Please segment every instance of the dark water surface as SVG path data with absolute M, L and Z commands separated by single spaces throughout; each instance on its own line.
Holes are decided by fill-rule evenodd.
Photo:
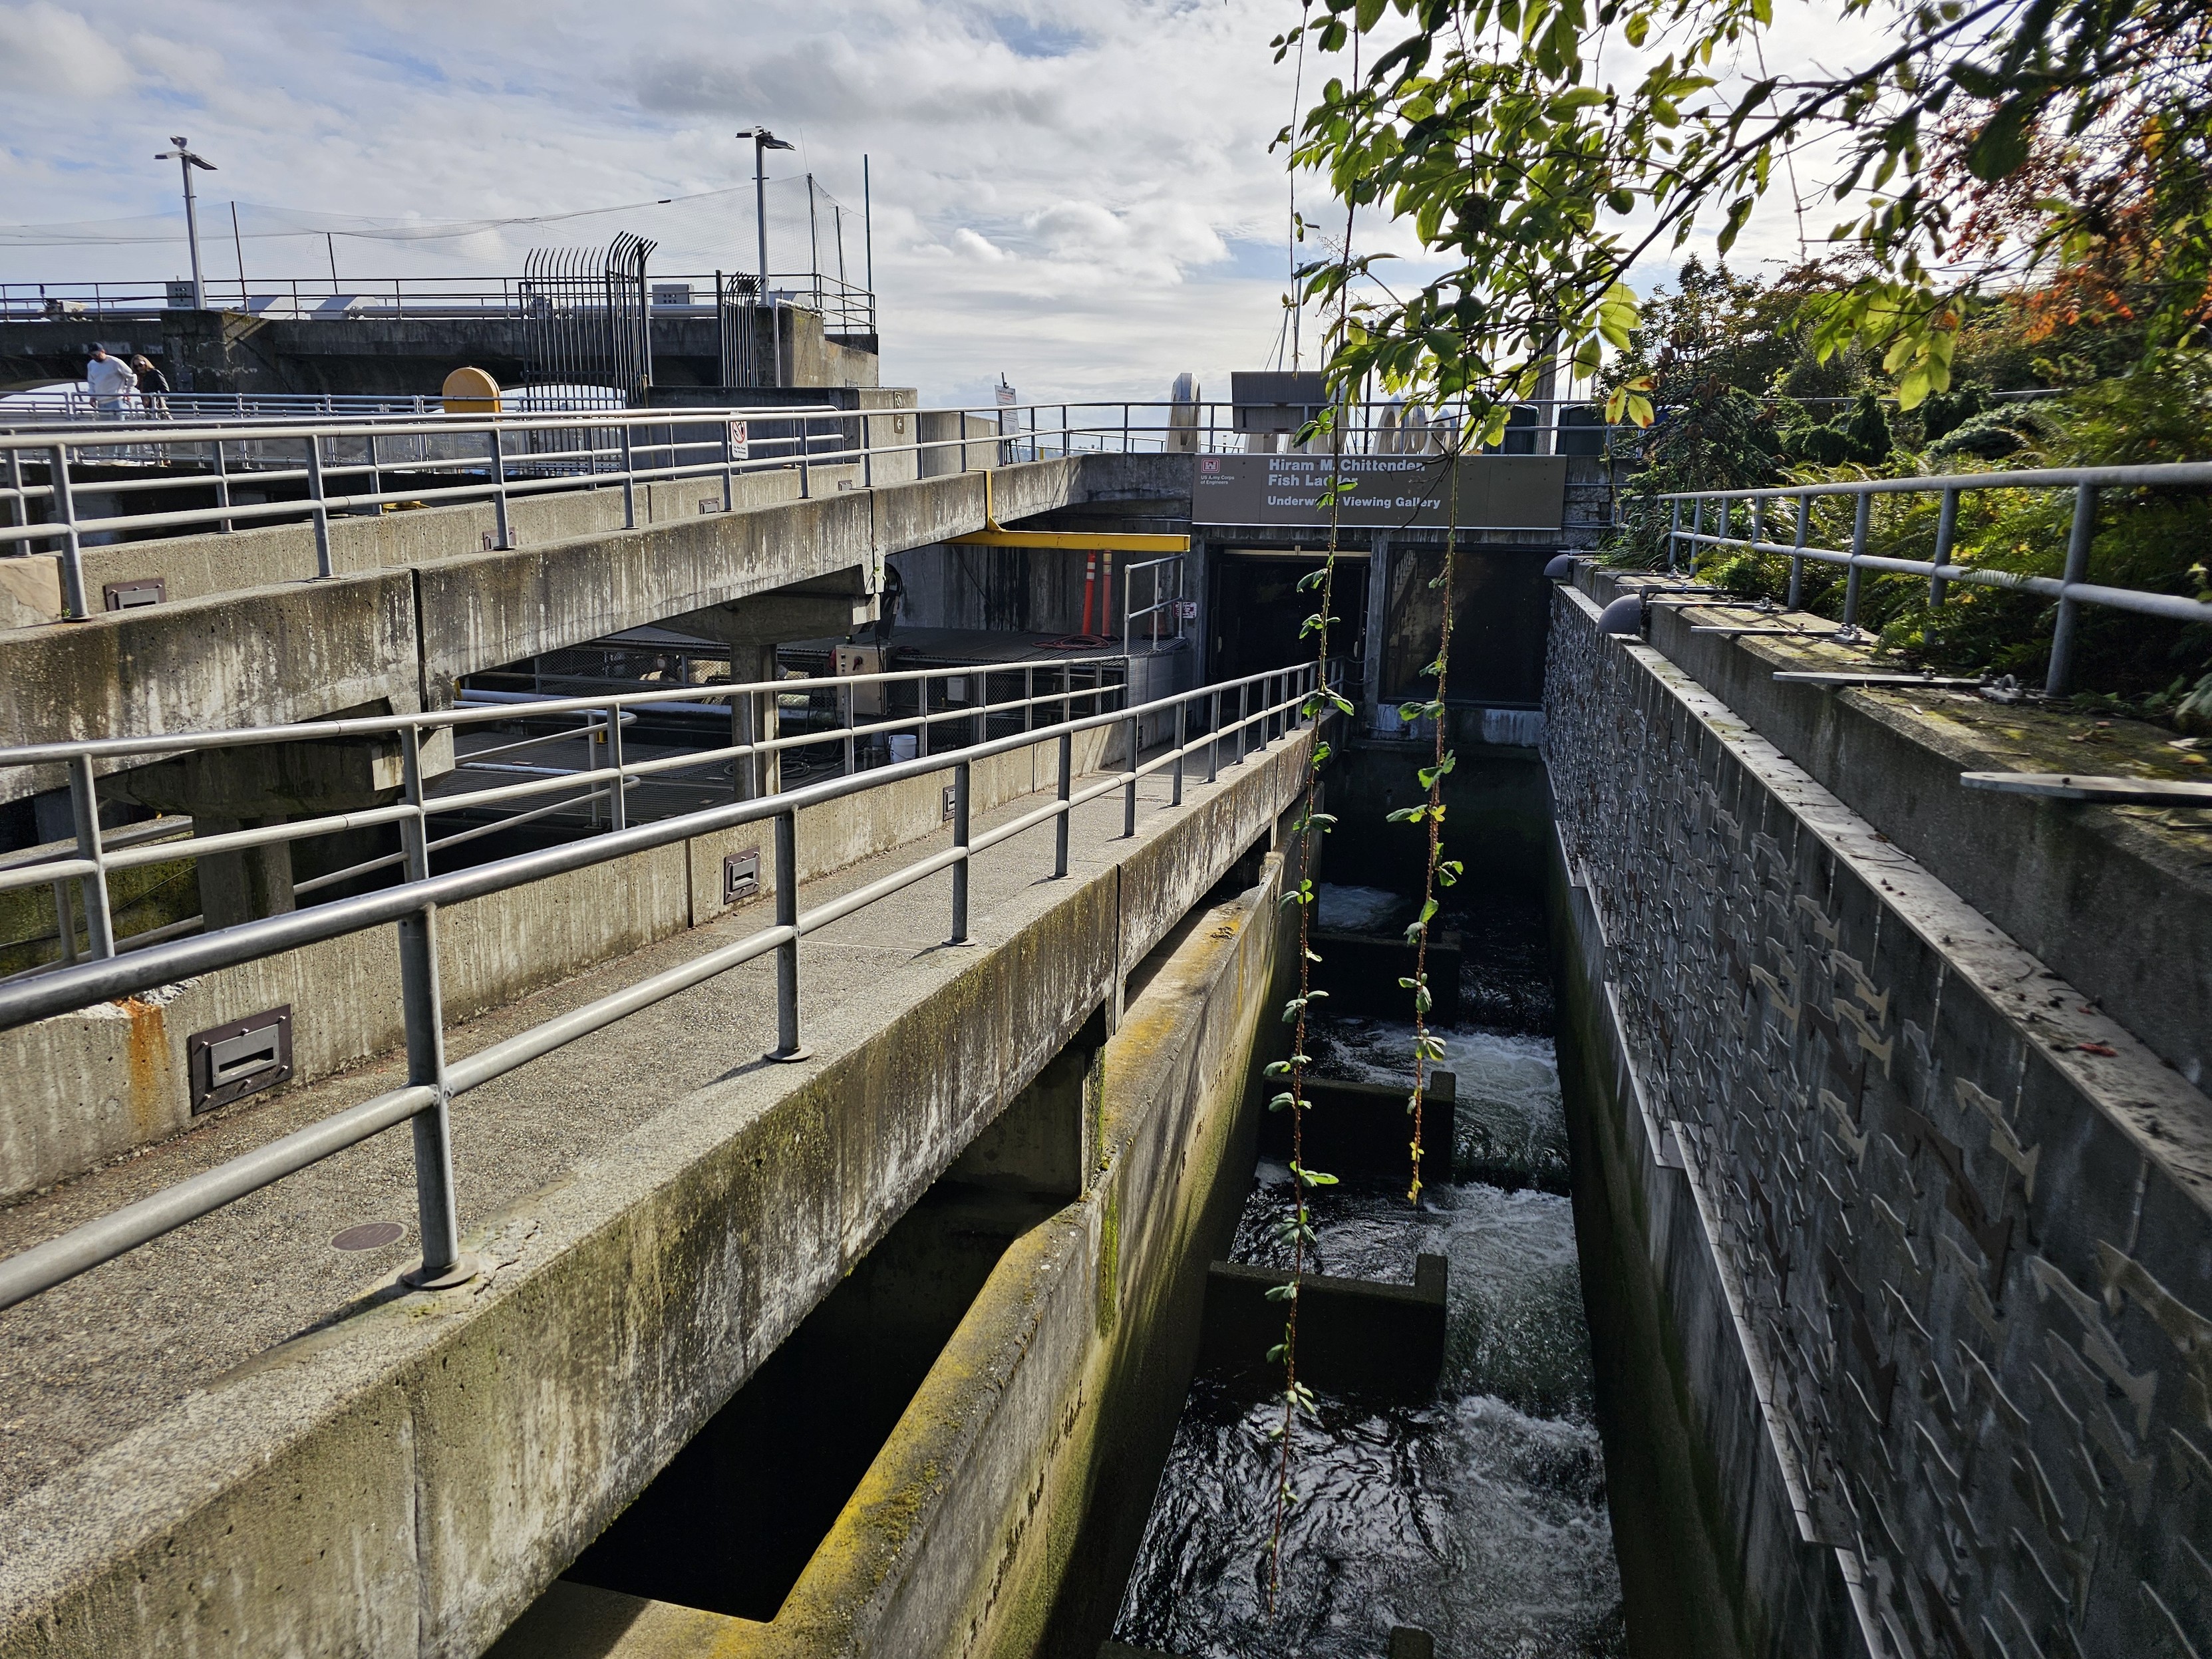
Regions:
M 1324 1188 L 1314 1203 L 1319 1272 L 1409 1284 L 1417 1253 L 1443 1254 L 1450 1262 L 1445 1372 L 1437 1398 L 1419 1407 L 1324 1395 L 1292 1437 L 1292 1505 L 1273 1613 L 1267 1602 L 1282 1406 L 1201 1376 L 1188 1395 L 1115 1632 L 1116 1639 L 1191 1659 L 1362 1659 L 1381 1655 L 1394 1624 L 1429 1629 L 1445 1659 L 1546 1659 L 1626 1653 L 1575 1249 L 1540 910 L 1502 902 L 1450 916 L 1466 944 L 1461 1025 L 1443 1034 L 1459 1092 L 1457 1182 L 1431 1185 L 1416 1211 L 1395 1182 Z M 1321 1073 L 1370 1081 L 1410 1078 L 1411 1023 L 1325 1019 L 1308 1042 Z M 1231 1251 L 1239 1261 L 1288 1263 L 1276 1229 L 1293 1204 L 1288 1169 L 1261 1164 Z M 1409 907 L 1377 889 L 1323 889 L 1326 923 L 1376 932 L 1403 925 Z

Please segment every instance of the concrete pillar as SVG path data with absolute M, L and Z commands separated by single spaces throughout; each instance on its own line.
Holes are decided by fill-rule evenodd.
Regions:
M 773 742 L 780 730 L 776 694 L 755 692 L 731 697 L 732 744 Z M 777 679 L 776 641 L 740 635 L 730 641 L 732 658 L 731 678 L 734 684 Z M 753 799 L 780 792 L 781 784 L 781 755 L 777 751 L 739 757 L 732 769 L 735 799 Z
M 770 681 L 777 678 L 775 651 L 780 642 L 823 637 L 842 638 L 874 620 L 878 602 L 863 570 L 858 568 L 826 580 L 834 586 L 830 592 L 777 592 L 665 618 L 662 626 L 723 642 L 730 647 L 732 684 Z M 773 740 L 778 729 L 775 692 L 731 696 L 732 744 Z M 740 757 L 733 769 L 733 798 L 748 800 L 776 793 L 780 787 L 780 759 L 773 755 Z
M 396 799 L 402 786 L 398 739 L 333 738 L 187 752 L 115 776 L 113 792 L 161 811 L 191 816 L 196 836 L 204 837 L 385 805 Z M 295 908 L 291 843 L 281 842 L 197 860 L 203 917 L 210 931 Z M 451 769 L 450 732 L 425 744 L 426 771 L 433 775 Z
M 210 932 L 264 917 L 287 913 L 296 908 L 290 842 L 276 842 L 261 847 L 204 856 L 196 861 L 204 928 Z M 205 837 L 284 823 L 284 816 L 280 814 L 256 818 L 194 815 L 194 836 Z
M 1103 1009 L 1093 1015 L 1069 1043 L 969 1146 L 947 1173 L 949 1181 L 1064 1200 L 1079 1198 L 1097 1163 L 1103 1074 L 1103 1058 L 1107 1033 Z
M 1363 639 L 1362 696 L 1366 707 L 1367 728 L 1371 733 L 1383 729 L 1383 664 L 1389 591 L 1390 542 L 1388 532 L 1377 531 L 1372 537 L 1367 581 L 1367 597 Z

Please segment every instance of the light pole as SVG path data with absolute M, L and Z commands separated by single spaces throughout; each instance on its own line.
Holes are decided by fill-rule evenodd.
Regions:
M 764 306 L 768 304 L 769 276 L 768 246 L 765 230 L 764 152 L 770 149 L 790 150 L 795 146 L 774 136 L 765 126 L 757 125 L 735 136 L 751 138 L 755 147 L 757 213 L 759 283 L 758 302 Z
M 210 171 L 216 170 L 213 164 L 189 150 L 186 139 L 180 136 L 171 136 L 172 152 L 158 153 L 155 159 L 179 159 L 180 163 L 192 274 L 193 307 L 197 311 L 207 308 L 197 228 L 196 202 L 192 174 L 194 167 Z

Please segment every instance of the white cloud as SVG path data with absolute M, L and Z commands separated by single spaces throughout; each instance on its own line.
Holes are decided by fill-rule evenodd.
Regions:
M 752 155 L 736 131 L 763 121 L 799 147 L 770 162 L 789 181 L 810 171 L 842 204 L 860 207 L 863 154 L 871 160 L 885 377 L 936 398 L 981 396 L 1002 369 L 1028 392 L 1158 398 L 1184 368 L 1212 384 L 1266 361 L 1280 328 L 1287 181 L 1270 141 L 1291 114 L 1291 64 L 1274 64 L 1267 40 L 1297 15 L 1297 0 L 675 0 L 611 9 L 599 0 L 361 0 L 343 8 L 251 0 L 107 0 L 76 11 L 49 0 L 0 0 L 0 66 L 9 118 L 0 135 L 0 222 L 46 223 L 173 210 L 175 173 L 149 158 L 179 131 L 221 167 L 200 184 L 216 223 L 229 198 L 328 213 L 449 219 L 558 212 L 749 185 Z M 171 276 L 183 251 L 142 247 L 5 250 L 0 273 L 10 280 Z M 703 266 L 750 269 L 755 258 L 748 190 L 684 219 Z M 373 277 L 453 253 L 453 245 L 349 243 L 336 247 L 349 276 Z M 1863 47 L 1797 0 L 1801 21 L 1776 32 L 1798 58 L 1855 56 Z M 307 276 L 328 266 L 320 245 L 246 243 L 257 272 Z M 1795 251 L 1786 212 L 1747 233 L 1743 259 Z M 512 236 L 480 255 L 483 276 L 520 261 Z M 858 219 L 845 222 L 847 267 L 856 276 L 866 257 Z M 1317 186 L 1305 183 L 1301 205 L 1329 224 Z M 1370 222 L 1362 243 L 1394 246 L 1403 239 Z
M 0 84 L 27 94 L 97 99 L 128 97 L 137 76 L 111 39 L 94 28 L 81 14 L 40 0 L 30 0 L 30 3 L 0 6 Z

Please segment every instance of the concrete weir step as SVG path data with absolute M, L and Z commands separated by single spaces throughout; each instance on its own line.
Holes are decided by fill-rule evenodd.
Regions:
M 1299 1379 L 1316 1388 L 1423 1398 L 1435 1392 L 1444 1352 L 1449 1262 L 1443 1255 L 1420 1254 L 1411 1286 L 1308 1273 L 1299 1291 L 1297 1360 Z M 1265 1357 L 1281 1340 L 1286 1304 L 1267 1293 L 1291 1282 L 1288 1270 L 1218 1261 L 1209 1269 L 1201 1357 L 1207 1369 L 1229 1376 L 1279 1375 Z
M 1408 1105 L 1411 1081 L 1378 1084 L 1309 1077 L 1304 1082 L 1304 1152 L 1307 1169 L 1339 1176 L 1404 1176 L 1409 1168 L 1413 1121 Z M 1427 1079 L 1420 1126 L 1423 1179 L 1449 1179 L 1455 1146 L 1456 1079 L 1450 1071 L 1431 1071 Z M 1293 1134 L 1289 1111 L 1271 1112 L 1262 1127 L 1261 1145 L 1264 1156 L 1287 1160 Z
M 1322 959 L 1314 969 L 1314 983 L 1328 994 L 1329 1012 L 1405 1019 L 1408 1014 L 1407 994 L 1398 982 L 1414 975 L 1417 952 L 1401 935 L 1316 928 L 1311 935 L 1312 950 Z M 1430 936 L 1425 972 L 1432 1001 L 1431 1018 L 1437 1024 L 1449 1024 L 1458 1018 L 1462 946 L 1458 933 L 1439 930 Z

